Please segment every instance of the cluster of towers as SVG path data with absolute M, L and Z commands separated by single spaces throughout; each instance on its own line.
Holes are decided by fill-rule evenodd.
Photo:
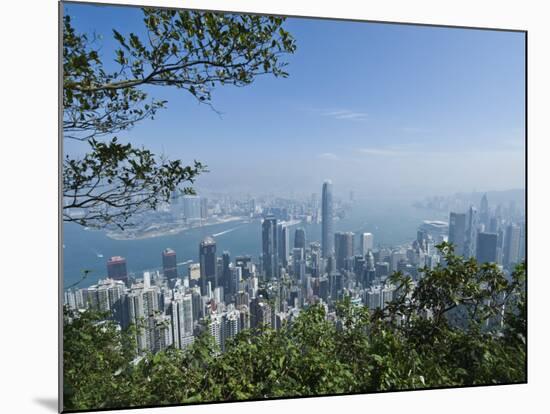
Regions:
M 449 222 L 426 220 L 419 226 L 416 239 L 412 243 L 394 247 L 374 247 L 374 234 L 334 230 L 333 186 L 331 181 L 324 181 L 322 189 L 321 212 L 321 241 L 308 241 L 305 228 L 299 226 L 293 230 L 293 244 L 290 246 L 292 223 L 280 221 L 271 210 L 261 221 L 261 254 L 257 261 L 245 255 L 232 258 L 228 251 L 218 252 L 214 237 L 205 237 L 198 245 L 198 262 L 189 264 L 186 275 L 179 273 L 176 251 L 168 248 L 162 252 L 162 271 L 144 272 L 141 280 L 129 276 L 125 258 L 118 256 L 110 258 L 107 263 L 107 278 L 89 288 L 65 291 L 65 304 L 74 309 L 90 308 L 110 312 L 112 318 L 124 329 L 132 324 L 139 327 L 136 334 L 136 348 L 140 351 L 156 352 L 171 346 L 182 349 L 193 343 L 197 335 L 207 331 L 215 340 L 221 352 L 225 349 L 227 341 L 244 329 L 266 326 L 279 329 L 297 316 L 302 308 L 313 303 L 320 303 L 327 308 L 328 317 L 336 320 L 334 304 L 347 295 L 353 303 L 365 305 L 371 309 L 382 308 L 394 297 L 395 289 L 388 276 L 398 271 L 410 276 L 415 284 L 422 276 L 422 269 L 436 267 L 442 261 L 435 246 L 442 241 L 450 241 L 454 246 L 456 254 L 475 258 L 481 262 L 495 262 L 508 271 L 525 256 L 525 225 L 511 207 L 507 211 L 501 207 L 491 209 L 485 195 L 478 209 L 472 206 L 465 212 L 450 212 Z
M 467 212 L 450 212 L 448 241 L 453 244 L 456 254 L 467 257 L 474 257 L 479 263 L 496 263 L 503 266 L 505 270 L 510 270 L 525 257 L 525 223 L 516 214 L 512 204 L 508 209 L 504 209 L 501 204 L 492 211 L 489 206 L 487 195 L 482 196 L 478 212 L 474 206 L 470 206 Z

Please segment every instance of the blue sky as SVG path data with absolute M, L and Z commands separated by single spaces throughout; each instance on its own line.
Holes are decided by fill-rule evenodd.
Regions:
M 128 133 L 120 136 L 174 158 L 199 159 L 209 165 L 211 172 L 198 180 L 199 189 L 272 192 L 319 191 L 323 179 L 332 178 L 338 190 L 383 195 L 424 195 L 474 190 L 496 190 L 524 187 L 524 35 L 520 33 L 289 18 L 284 25 L 296 38 L 297 52 L 287 58 L 289 78 L 261 77 L 246 88 L 220 87 L 213 92 L 213 104 L 222 117 L 181 90 L 163 88 L 150 89 L 152 96 L 168 100 L 168 107 L 153 121 L 145 121 Z M 111 28 L 124 33 L 141 31 L 141 11 L 134 8 L 68 4 L 65 9 L 78 31 L 102 34 L 102 54 L 106 62 L 112 54 Z M 84 148 L 68 142 L 67 152 L 78 153 Z

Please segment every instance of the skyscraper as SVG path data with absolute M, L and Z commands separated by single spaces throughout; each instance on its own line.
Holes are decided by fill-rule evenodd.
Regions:
M 201 295 L 207 295 L 207 290 L 208 282 L 210 282 L 212 291 L 217 285 L 216 252 L 216 243 L 213 238 L 208 236 L 201 242 L 199 247 L 200 269 L 200 279 Z
M 188 275 L 189 287 L 201 286 L 200 285 L 200 274 L 201 276 L 200 267 L 200 263 L 190 263 L 188 266 Z
M 282 224 L 278 224 L 277 227 L 278 236 L 277 234 L 278 248 L 278 255 L 279 263 L 286 267 L 288 263 L 288 259 L 290 251 L 289 233 L 289 229 L 286 225 Z
M 277 219 L 272 215 L 267 215 L 262 222 L 262 260 L 264 275 L 267 280 L 277 278 L 278 274 L 278 258 L 277 227 Z
M 335 247 L 336 269 L 339 270 L 346 268 L 347 270 L 347 263 L 349 259 L 353 257 L 354 245 L 354 233 L 350 232 L 338 232 L 334 234 L 335 243 Z
M 303 228 L 297 228 L 295 231 L 294 244 L 294 248 L 300 248 L 305 249 L 306 247 L 306 236 L 305 229 Z
M 208 218 L 208 200 L 205 198 L 201 198 L 200 201 L 200 213 L 201 219 L 205 219 Z
M 146 289 L 140 288 L 135 288 L 128 293 L 126 302 L 128 319 L 129 322 L 137 326 L 142 326 L 145 321 L 144 329 L 139 329 L 136 333 L 138 350 L 144 350 L 155 351 L 155 330 L 156 326 L 155 315 L 162 311 L 160 304 L 160 300 L 162 296 L 158 288 L 150 288 Z
M 121 280 L 127 283 L 128 279 L 126 263 L 126 258 L 119 256 L 113 256 L 108 260 L 107 265 L 107 269 L 108 277 L 115 280 Z
M 374 246 L 373 239 L 373 235 L 374 234 L 366 232 L 368 233 L 363 233 L 361 234 L 360 243 L 360 250 L 361 248 L 360 255 L 365 256 L 369 250 L 372 250 Z
M 242 267 L 238 266 L 235 266 L 230 268 L 230 282 L 229 293 L 235 295 L 239 292 L 241 286 L 242 278 Z
M 184 215 L 186 219 L 201 219 L 201 204 L 200 197 L 196 195 L 186 195 L 182 197 L 183 205 Z
M 477 237 L 477 241 L 476 258 L 479 263 L 493 263 L 497 261 L 497 234 L 493 233 L 480 232 Z
M 192 295 L 185 295 L 185 296 L 174 298 L 169 305 L 167 314 L 171 316 L 171 324 L 173 343 L 175 347 L 181 349 L 185 348 L 187 342 L 185 338 L 193 335 L 193 318 L 192 299 Z
M 364 256 L 360 255 L 355 255 L 353 259 L 353 271 L 356 277 L 356 281 L 361 281 L 363 277 L 365 271 L 366 265 L 366 260 Z
M 400 262 L 406 262 L 407 258 L 406 251 L 405 251 L 401 249 L 397 249 L 392 251 L 390 257 L 390 270 L 392 273 L 396 271 L 398 271 L 398 266 Z
M 497 217 L 496 216 L 490 218 L 489 223 L 488 231 L 492 233 L 498 233 L 499 229 L 499 221 Z
M 231 277 L 230 258 L 230 254 L 228 251 L 224 251 L 222 255 L 222 269 L 221 280 L 220 284 L 224 287 L 225 294 L 234 294 L 234 284 L 232 284 Z
M 321 238 L 322 246 L 322 255 L 324 259 L 330 256 L 334 253 L 334 247 L 333 218 L 333 195 L 332 197 L 333 188 L 332 181 L 328 180 L 323 183 L 322 192 L 322 240 Z
M 234 309 L 227 312 L 222 315 L 222 350 L 225 350 L 226 341 L 235 336 L 239 333 L 240 329 L 240 312 Z
M 314 242 L 310 244 L 311 254 L 311 272 L 313 277 L 320 277 L 322 264 L 320 245 L 318 242 Z
M 169 280 L 178 278 L 177 269 L 177 263 L 176 252 L 172 249 L 168 248 L 163 251 L 162 255 L 163 273 L 165 278 Z
M 480 202 L 479 220 L 480 224 L 482 224 L 487 228 L 488 228 L 490 220 L 489 210 L 489 206 L 487 196 L 488 195 L 484 194 Z
M 292 256 L 293 256 L 293 272 L 295 281 L 302 283 L 305 279 L 306 262 L 305 261 L 304 249 L 300 248 L 294 248 Z
M 464 255 L 465 246 L 466 230 L 466 214 L 460 213 L 451 212 L 449 220 L 449 236 L 448 241 L 454 245 L 455 250 L 455 254 L 460 256 Z
M 235 265 L 236 267 L 240 267 L 242 271 L 242 278 L 247 279 L 251 277 L 251 268 L 253 267 L 252 258 L 249 256 L 237 256 L 235 259 Z
M 520 261 L 520 244 L 521 228 L 514 224 L 510 224 L 506 229 L 504 244 L 503 264 L 506 266 L 512 266 Z
M 164 350 L 173 344 L 172 330 L 171 325 L 171 318 L 166 315 L 156 315 L 147 319 L 147 324 L 146 331 L 148 335 L 148 350 L 154 353 Z
M 381 279 L 386 277 L 389 275 L 390 271 L 390 264 L 387 262 L 376 262 L 375 265 L 375 271 L 376 277 Z
M 271 327 L 272 325 L 271 311 L 271 307 L 267 301 L 265 301 L 261 296 L 254 299 L 250 302 L 250 324 L 251 328 L 259 328 L 264 326 Z
M 464 256 L 468 258 L 475 257 L 476 253 L 476 244 L 478 224 L 478 216 L 476 208 L 474 206 L 470 206 L 468 213 L 466 228 L 465 247 L 464 252 Z
M 219 348 L 219 349 L 223 349 L 222 338 L 222 329 L 223 331 L 222 324 L 223 326 L 222 319 L 222 314 L 212 314 L 211 317 L 208 328 L 213 339 L 216 344 Z
M 95 285 L 90 286 L 86 289 L 87 295 L 87 306 L 93 309 L 104 312 L 110 312 L 113 319 L 117 320 L 121 325 L 122 327 L 126 327 L 128 324 L 127 310 L 125 306 L 125 283 L 121 280 L 105 279 L 107 280 L 101 280 Z
M 371 285 L 371 284 L 374 280 L 376 276 L 376 271 L 373 253 L 369 250 L 366 255 L 366 261 L 364 275 L 363 279 L 364 287 L 367 287 Z

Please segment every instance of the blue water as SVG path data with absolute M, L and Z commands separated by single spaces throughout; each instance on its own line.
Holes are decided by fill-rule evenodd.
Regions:
M 217 251 L 220 255 L 225 250 L 230 251 L 232 259 L 238 255 L 250 255 L 257 260 L 261 252 L 261 224 L 259 219 L 248 223 L 232 222 L 187 230 L 179 234 L 139 240 L 112 240 L 103 231 L 87 230 L 77 224 L 64 224 L 64 282 L 67 286 L 79 280 L 83 270 L 92 270 L 80 287 L 89 285 L 106 276 L 106 263 L 109 257 L 118 255 L 127 258 L 128 272 L 141 276 L 141 271 L 161 268 L 161 252 L 168 247 L 176 249 L 178 264 L 190 260 L 198 262 L 198 245 L 204 237 L 232 229 L 232 231 L 215 237 L 217 244 Z M 344 219 L 335 221 L 334 226 L 335 231 L 371 232 L 374 236 L 375 246 L 381 245 L 390 246 L 413 240 L 416 236 L 417 227 L 425 219 L 447 219 L 446 214 L 413 208 L 409 201 L 387 201 L 373 200 L 356 202 Z M 321 224 L 306 224 L 302 223 L 292 228 L 305 227 L 307 242 L 320 241 L 321 233 Z M 186 266 L 182 266 L 178 269 L 183 275 L 187 272 Z M 290 231 L 291 247 L 293 244 L 294 232 Z

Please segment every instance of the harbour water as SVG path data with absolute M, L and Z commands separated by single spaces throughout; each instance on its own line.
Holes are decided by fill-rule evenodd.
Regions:
M 189 262 L 198 262 L 198 245 L 205 236 L 213 236 L 217 243 L 217 251 L 220 256 L 223 251 L 229 251 L 232 259 L 239 255 L 251 255 L 256 261 L 261 252 L 261 222 L 257 219 L 246 222 L 230 222 L 187 230 L 179 234 L 163 236 L 139 240 L 115 240 L 106 236 L 105 232 L 97 230 L 87 230 L 75 224 L 64 225 L 63 245 L 63 261 L 64 285 L 68 286 L 78 281 L 82 276 L 84 270 L 91 271 L 86 279 L 78 287 L 85 287 L 106 276 L 106 262 L 110 256 L 121 256 L 126 257 L 128 272 L 140 277 L 143 270 L 153 270 L 161 267 L 161 252 L 168 246 L 176 251 L 179 265 L 178 272 L 186 275 Z M 412 207 L 410 201 L 389 200 L 384 202 L 379 200 L 362 200 L 354 203 L 345 218 L 334 221 L 334 231 L 373 232 L 375 245 L 393 246 L 415 239 L 417 228 L 423 220 L 432 219 L 448 220 L 445 213 Z M 321 240 L 321 225 L 301 223 L 291 227 L 290 242 L 292 247 L 295 227 L 303 227 L 306 231 L 307 243 Z

